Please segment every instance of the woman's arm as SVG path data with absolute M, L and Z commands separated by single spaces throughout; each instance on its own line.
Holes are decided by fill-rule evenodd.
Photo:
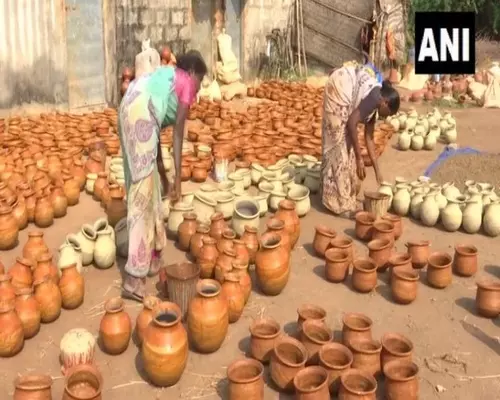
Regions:
M 358 139 L 357 126 L 360 121 L 360 113 L 359 109 L 355 109 L 348 119 L 346 127 L 348 132 L 348 138 L 352 144 L 354 150 L 355 156 L 358 161 L 361 159 L 361 152 L 359 143 Z
M 375 119 L 375 115 L 369 122 L 365 124 L 365 129 L 364 133 L 365 137 L 365 141 L 369 157 L 372 163 L 377 180 L 380 185 L 382 179 L 379 168 L 378 162 L 376 157 L 374 139 Z
M 181 171 L 182 149 L 184 133 L 185 122 L 188 114 L 189 109 L 189 105 L 179 102 L 177 110 L 176 122 L 173 131 L 173 154 L 175 169 L 175 179 L 174 192 L 172 195 L 173 199 L 177 200 L 180 196 L 181 192 Z

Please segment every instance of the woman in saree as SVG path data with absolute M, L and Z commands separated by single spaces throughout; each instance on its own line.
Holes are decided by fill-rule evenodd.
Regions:
M 162 208 L 162 193 L 168 193 L 173 202 L 178 201 L 181 191 L 181 155 L 185 121 L 190 107 L 196 99 L 196 95 L 200 87 L 200 83 L 207 71 L 207 67 L 200 53 L 196 51 L 190 51 L 178 59 L 177 67 L 169 66 L 160 67 L 151 73 L 143 75 L 131 82 L 121 102 L 119 110 L 119 133 L 124 161 L 125 179 L 128 212 L 127 217 L 127 225 L 129 237 L 129 248 L 121 296 L 142 302 L 145 294 L 146 277 L 157 275 L 161 266 L 162 254 L 166 244 L 166 236 Z M 167 126 L 173 126 L 173 157 L 176 172 L 173 187 L 169 188 L 165 169 L 163 164 L 160 143 L 160 130 Z
M 366 176 L 365 169 L 358 139 L 357 125 L 361 122 L 365 124 L 365 140 L 369 157 L 372 163 L 377 181 L 382 182 L 382 177 L 376 157 L 373 136 L 377 116 L 384 118 L 397 112 L 400 105 L 399 94 L 388 81 L 381 81 L 377 75 L 377 71 L 369 65 L 363 65 L 355 63 L 347 63 L 342 67 L 335 70 L 331 73 L 325 86 L 322 128 L 322 156 L 321 183 L 322 201 L 325 207 L 337 215 L 352 218 L 358 209 L 356 197 L 358 180 L 364 180 Z

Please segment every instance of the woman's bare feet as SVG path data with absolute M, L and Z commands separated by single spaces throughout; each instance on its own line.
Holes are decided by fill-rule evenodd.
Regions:
M 122 289 L 122 297 L 140 302 L 142 302 L 146 293 L 146 278 L 137 278 L 130 275 L 127 275 L 123 284 Z

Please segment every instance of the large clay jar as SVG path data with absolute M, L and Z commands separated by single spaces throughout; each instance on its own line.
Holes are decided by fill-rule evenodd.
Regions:
M 62 275 L 59 284 L 62 300 L 62 307 L 69 310 L 78 308 L 84 302 L 85 287 L 84 280 L 77 269 L 77 263 L 61 266 Z
M 222 344 L 227 334 L 229 322 L 229 315 L 228 304 L 225 298 L 221 294 L 221 285 L 217 281 L 209 279 L 202 279 L 197 284 L 196 290 L 198 294 L 190 301 L 187 319 L 187 324 L 191 342 L 196 350 L 201 353 L 212 353 L 218 350 Z
M 352 367 L 367 372 L 376 377 L 381 373 L 381 361 L 380 357 L 382 346 L 380 342 L 375 340 L 351 340 L 349 343 L 349 347 L 353 355 L 353 360 Z
M 107 353 L 113 355 L 117 355 L 123 353 L 128 347 L 131 337 L 132 325 L 130 317 L 126 311 L 124 311 L 124 302 L 121 298 L 117 297 L 106 300 L 105 307 L 105 313 L 100 322 L 99 334 L 103 350 Z
M 181 322 L 182 313 L 180 309 L 176 304 L 168 302 L 161 302 L 154 310 L 152 322 L 149 324 L 144 334 L 141 353 L 145 371 L 151 381 L 155 386 L 164 387 L 175 385 L 180 379 L 186 366 L 188 357 L 188 340 L 187 333 Z
M 297 373 L 294 378 L 294 384 L 296 392 L 295 398 L 298 400 L 330 399 L 328 380 L 328 372 L 323 367 L 315 365 L 316 366 L 309 366 Z
M 46 276 L 47 274 L 52 279 L 55 284 L 59 284 L 59 272 L 56 266 L 53 262 L 53 258 L 51 254 L 47 252 L 42 254 L 38 258 L 38 262 L 35 267 L 33 271 L 33 279 L 37 280 Z
M 457 275 L 467 277 L 473 276 L 477 272 L 478 266 L 478 249 L 473 245 L 456 245 L 455 248 L 455 252 L 453 260 L 453 270 Z
M 332 333 L 322 321 L 314 320 L 305 320 L 300 331 L 300 340 L 306 349 L 308 356 L 307 365 L 314 365 L 318 364 L 319 360 L 318 352 L 326 344 L 332 341 L 333 337 Z
M 80 364 L 72 367 L 66 371 L 65 385 L 62 400 L 102 400 L 103 379 L 101 374 L 94 365 L 84 364 Z
M 18 229 L 21 230 L 26 228 L 28 224 L 28 214 L 25 202 L 23 197 L 18 197 L 14 203 L 12 205 L 12 214 L 16 220 L 18 225 Z
M 210 237 L 209 233 L 210 229 L 208 225 L 198 224 L 196 230 L 194 234 L 191 238 L 189 247 L 191 256 L 195 259 L 198 259 L 201 249 L 203 245 L 203 238 Z M 207 277 L 202 276 L 203 279 Z
M 144 333 L 147 327 L 153 318 L 153 309 L 160 303 L 160 299 L 158 297 L 149 295 L 144 298 L 143 303 L 143 308 L 136 318 L 135 333 L 138 346 L 142 344 Z
M 0 303 L 14 301 L 14 300 L 16 296 L 16 291 L 15 287 L 11 284 L 12 278 L 10 275 L 6 274 L 0 274 Z
M 440 289 L 446 288 L 452 281 L 452 267 L 451 269 L 452 260 L 451 256 L 447 253 L 443 252 L 435 252 L 430 255 L 428 260 L 427 275 L 427 281 L 432 287 Z
M 248 270 L 248 264 L 236 259 L 232 264 L 232 270 L 231 272 L 237 275 L 239 279 L 239 283 L 244 295 L 245 305 L 246 305 L 251 294 L 252 288 L 252 280 Z
M 278 234 L 281 239 L 281 246 L 289 252 L 292 250 L 292 246 L 291 237 L 289 233 L 285 229 L 285 224 L 283 220 L 273 217 L 268 220 L 266 225 L 267 229 L 266 233 L 273 234 Z
M 417 365 L 411 361 L 396 360 L 390 362 L 385 365 L 383 370 L 385 377 L 385 398 L 391 399 L 419 400 L 419 384 L 418 377 L 419 369 Z
M 382 368 L 388 363 L 394 360 L 407 361 L 412 361 L 414 345 L 409 339 L 402 335 L 397 333 L 387 333 L 382 336 L 381 342 L 382 346 L 381 359 Z
M 228 399 L 233 400 L 255 400 L 264 399 L 264 380 L 263 376 L 264 372 L 264 366 L 259 361 L 251 359 L 244 359 L 232 362 L 227 369 L 228 387 Z
M 305 368 L 305 365 L 308 357 L 306 348 L 297 340 L 291 337 L 283 336 L 276 340 L 273 352 L 271 356 L 270 365 L 270 375 L 277 388 L 286 392 L 292 392 L 294 388 L 293 380 L 299 371 Z
M 225 274 L 223 282 L 221 291 L 226 300 L 228 304 L 228 313 L 229 323 L 233 323 L 238 321 L 242 314 L 245 304 L 245 295 L 241 287 L 239 282 L 240 280 L 238 275 L 234 273 L 230 272 Z
M 355 290 L 361 293 L 368 293 L 375 289 L 377 282 L 377 265 L 375 261 L 367 257 L 359 258 L 353 261 L 352 285 Z
M 214 274 L 215 265 L 219 256 L 219 253 L 216 246 L 217 240 L 211 237 L 203 237 L 202 239 L 203 243 L 197 261 L 200 266 L 200 276 L 203 278 L 212 278 Z
M 215 212 L 210 218 L 210 236 L 218 240 L 222 237 L 222 234 L 228 227 L 224 219 L 224 215 L 220 212 Z
M 411 257 L 411 261 L 413 269 L 421 269 L 427 266 L 428 260 L 430 253 L 430 242 L 425 240 L 421 241 L 411 242 L 406 243 L 407 250 L 408 248 L 408 253 Z
M 33 337 L 39 332 L 41 320 L 41 312 L 38 303 L 34 297 L 32 288 L 24 288 L 16 290 L 15 309 L 17 314 L 21 320 L 25 339 L 28 339 Z
M 390 282 L 391 292 L 392 298 L 396 303 L 405 305 L 409 304 L 415 300 L 418 294 L 419 276 L 418 272 L 411 270 L 407 270 L 403 268 L 395 268 L 392 273 Z
M 288 282 L 290 271 L 289 265 L 290 259 L 290 254 L 288 250 L 281 245 L 281 237 L 276 234 L 266 234 L 262 236 L 260 248 L 256 255 L 255 270 L 258 284 L 263 293 L 267 295 L 274 296 L 280 294 Z
M 114 228 L 119 221 L 123 218 L 127 216 L 127 206 L 124 200 L 123 194 L 119 193 L 110 193 L 110 201 L 106 207 L 106 212 L 109 225 Z
M 231 272 L 233 263 L 236 259 L 236 253 L 232 249 L 228 249 L 220 253 L 216 263 L 215 270 L 215 279 L 219 281 L 221 284 L 224 282 L 224 278 L 226 273 Z
M 180 250 L 184 251 L 188 251 L 190 246 L 190 242 L 192 237 L 196 232 L 197 226 L 197 215 L 192 212 L 182 214 L 185 220 L 179 225 L 178 232 L 177 243 Z
M 376 400 L 377 382 L 375 378 L 368 373 L 364 371 L 356 369 L 350 369 L 343 373 L 340 379 L 339 400 Z
M 365 211 L 361 211 L 356 213 L 355 220 L 356 220 L 355 225 L 355 231 L 356 237 L 360 240 L 365 241 L 369 241 L 372 237 L 372 233 L 373 225 L 376 220 L 376 216 L 369 212 Z
M 329 390 L 331 395 L 337 396 L 340 385 L 340 377 L 351 367 L 353 360 L 352 352 L 345 346 L 339 343 L 332 342 L 322 346 L 318 354 L 319 360 L 319 365 L 328 371 Z
M 316 254 L 321 257 L 324 257 L 326 251 L 329 246 L 330 242 L 337 234 L 335 230 L 326 226 L 322 225 L 318 225 L 315 229 L 315 235 L 313 241 L 313 248 Z
M 248 266 L 250 262 L 250 258 L 248 250 L 245 244 L 242 240 L 236 238 L 233 242 L 233 250 L 236 254 L 235 259 L 237 261 Z
M 285 224 L 285 231 L 287 231 L 290 236 L 292 248 L 294 248 L 299 238 L 300 234 L 300 220 L 298 215 L 295 209 L 295 202 L 288 200 L 283 200 L 279 203 L 279 207 L 274 217 L 281 219 Z
M 259 318 L 254 320 L 250 326 L 250 332 L 251 336 L 250 341 L 250 352 L 251 356 L 262 363 L 267 364 L 270 360 L 274 347 L 276 341 L 281 334 L 281 328 L 278 322 L 271 318 Z
M 80 195 L 80 182 L 74 178 L 71 174 L 64 174 L 63 177 L 64 183 L 63 190 L 68 202 L 68 206 L 73 206 L 78 204 Z
M 12 279 L 11 283 L 16 289 L 23 288 L 28 288 L 32 286 L 33 282 L 32 268 L 32 264 L 31 260 L 23 257 L 17 257 L 16 262 L 9 270 L 8 273 Z
M 49 323 L 54 321 L 60 316 L 62 304 L 62 299 L 60 291 L 57 285 L 53 282 L 49 276 L 46 276 L 34 282 L 33 283 L 35 290 L 35 298 L 39 305 L 41 313 L 41 321 L 44 323 Z
M 39 195 L 37 201 L 35 208 L 34 221 L 36 225 L 41 228 L 45 228 L 51 226 L 54 220 L 54 210 L 51 202 L 48 196 Z
M 349 347 L 349 342 L 354 341 L 359 341 L 364 340 L 368 341 L 372 340 L 372 334 L 371 330 L 373 322 L 369 317 L 363 314 L 359 313 L 346 313 L 342 319 L 343 323 L 342 334 L 342 340 L 343 344 Z
M 246 244 L 249 254 L 250 264 L 254 264 L 257 251 L 259 250 L 259 243 L 258 232 L 257 228 L 250 226 L 246 225 L 244 228 L 244 232 L 242 236 L 241 235 L 241 240 Z
M 496 318 L 500 313 L 500 282 L 491 280 L 484 280 L 477 282 L 476 300 L 475 301 L 478 314 L 486 318 Z
M 15 392 L 14 390 L 13 400 L 52 400 L 52 387 L 53 381 L 50 375 L 19 375 L 14 381 Z
M 15 310 L 14 301 L 0 303 L 0 325 L 3 329 L 0 329 L 0 357 L 11 357 L 17 354 L 22 350 L 24 343 L 24 332 L 22 322 Z
M 233 248 L 233 242 L 236 238 L 236 234 L 234 230 L 230 229 L 227 229 L 222 232 L 222 236 L 217 240 L 217 249 L 219 253 L 223 253 L 225 249 L 226 250 L 232 250 Z
M 12 213 L 12 208 L 1 202 L 0 207 L 0 250 L 7 250 L 12 248 L 16 245 L 18 238 L 19 229 L 17 221 Z
M 41 231 L 32 231 L 28 233 L 28 239 L 26 243 L 23 248 L 23 257 L 30 259 L 35 266 L 38 261 L 40 255 L 49 251 L 49 250 L 45 243 L 43 238 L 45 234 Z

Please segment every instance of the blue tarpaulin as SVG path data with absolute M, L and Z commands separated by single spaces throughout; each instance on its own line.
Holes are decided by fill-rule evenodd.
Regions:
M 432 173 L 438 166 L 449 158 L 457 155 L 468 154 L 480 154 L 481 152 L 475 149 L 468 147 L 455 149 L 450 147 L 445 147 L 445 148 L 435 161 L 428 167 L 424 174 L 425 176 L 429 177 Z

